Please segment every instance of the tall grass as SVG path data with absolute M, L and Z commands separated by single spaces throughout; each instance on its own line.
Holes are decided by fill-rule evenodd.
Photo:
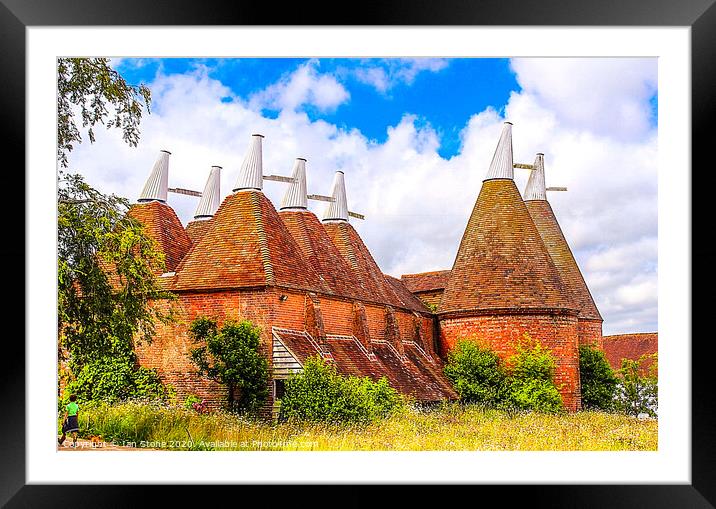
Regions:
M 455 451 L 462 450 L 565 451 L 588 450 L 657 450 L 658 423 L 655 419 L 642 420 L 624 415 L 598 412 L 552 415 L 533 413 L 512 413 L 456 404 L 446 404 L 426 411 L 408 407 L 386 419 L 366 426 L 350 426 L 296 423 L 273 423 L 246 419 L 232 414 L 220 413 L 201 415 L 191 410 L 149 404 L 126 403 L 115 405 L 85 405 L 80 415 L 80 436 L 101 435 L 105 441 L 132 447 L 183 450 L 334 450 L 352 451 L 365 450 L 438 450 Z

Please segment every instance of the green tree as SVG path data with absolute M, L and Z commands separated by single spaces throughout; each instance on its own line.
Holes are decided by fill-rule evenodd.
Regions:
M 506 395 L 507 385 L 507 375 L 504 367 L 498 355 L 492 351 L 482 347 L 470 340 L 459 340 L 454 348 L 448 352 L 448 359 L 443 371 L 450 381 L 463 402 L 484 404 L 490 406 L 495 406 L 502 402 Z
M 79 175 L 62 175 L 59 180 L 58 201 L 58 323 L 60 360 L 68 360 L 70 380 L 86 380 L 89 384 L 92 377 L 79 375 L 86 369 L 86 374 L 101 372 L 109 361 L 114 367 L 113 372 L 132 373 L 139 369 L 135 352 L 135 341 L 151 341 L 157 321 L 166 322 L 172 319 L 171 308 L 162 311 L 162 305 L 152 305 L 152 301 L 164 299 L 171 301 L 174 297 L 160 288 L 155 273 L 164 270 L 163 255 L 157 251 L 155 243 L 146 234 L 142 225 L 126 214 L 129 204 L 127 200 L 113 195 L 105 195 L 93 188 Z M 116 386 L 109 393 L 126 393 L 128 387 Z M 114 377 L 120 385 L 126 377 Z M 96 390 L 91 389 L 91 395 L 102 396 Z
M 623 358 L 621 367 L 618 371 L 619 381 L 617 388 L 617 396 L 615 400 L 615 404 L 617 411 L 630 415 L 637 416 L 641 414 L 646 414 L 651 417 L 656 417 L 658 408 L 658 362 L 657 354 L 643 355 L 637 360 Z M 648 361 L 652 361 L 651 365 L 647 371 L 645 365 Z
M 255 412 L 261 408 L 268 396 L 268 362 L 260 351 L 260 329 L 247 320 L 238 322 L 228 321 L 218 330 L 216 320 L 206 317 L 198 317 L 191 324 L 189 330 L 192 339 L 200 345 L 192 350 L 190 356 L 201 374 L 227 387 L 227 405 L 229 410 Z M 234 396 L 238 389 L 239 395 L 237 400 Z
M 140 138 L 139 126 L 144 108 L 150 113 L 151 94 L 149 88 L 144 85 L 135 86 L 129 85 L 117 71 L 111 68 L 109 58 L 59 58 L 57 64 L 58 92 L 58 140 L 57 157 L 62 167 L 68 167 L 68 154 L 73 148 L 75 143 L 81 143 L 82 139 L 79 129 L 74 119 L 75 112 L 79 112 L 83 128 L 87 128 L 87 132 L 90 142 L 95 142 L 94 126 L 99 122 L 108 128 L 118 128 L 122 130 L 123 139 L 131 146 L 136 146 Z
M 601 410 L 608 411 L 613 410 L 616 391 L 618 380 L 603 351 L 590 345 L 581 345 L 579 349 L 579 360 L 582 407 L 586 410 Z

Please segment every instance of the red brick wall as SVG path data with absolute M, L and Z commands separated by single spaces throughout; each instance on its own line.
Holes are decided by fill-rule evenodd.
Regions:
M 597 321 L 585 320 L 580 318 L 578 321 L 578 328 L 579 344 L 580 346 L 589 344 L 595 346 L 600 349 L 603 349 L 602 326 L 602 321 Z
M 386 324 L 385 315 L 386 311 L 384 306 L 366 305 L 366 314 L 368 321 L 368 326 L 371 338 L 371 340 L 385 340 L 385 330 Z
M 287 290 L 272 288 L 266 291 L 270 300 L 273 300 L 273 307 L 274 313 L 272 325 L 278 327 L 296 330 L 304 330 L 306 321 L 306 299 L 310 299 L 305 292 L 297 292 L 293 293 Z M 280 300 L 282 296 L 285 296 L 285 300 Z
M 179 401 L 183 402 L 191 393 L 207 400 L 210 408 L 219 409 L 226 400 L 226 390 L 219 385 L 198 375 L 190 357 L 190 352 L 195 346 L 188 333 L 189 325 L 199 314 L 217 318 L 220 325 L 227 319 L 237 320 L 247 318 L 262 328 L 262 348 L 270 363 L 271 327 L 271 317 L 273 313 L 273 294 L 262 291 L 237 291 L 179 294 L 178 299 L 172 303 L 176 317 L 176 322 L 168 324 L 156 323 L 156 333 L 151 344 L 139 344 L 136 348 L 140 364 L 149 368 L 156 368 L 163 381 L 175 387 Z M 168 301 L 157 301 L 153 304 L 167 310 Z
M 543 346 L 551 350 L 556 360 L 555 383 L 560 390 L 565 407 L 568 411 L 578 411 L 581 407 L 578 352 L 578 331 L 577 318 L 573 316 L 535 315 L 506 315 L 496 316 L 492 315 L 446 319 L 441 319 L 441 348 L 446 351 L 453 347 L 458 339 L 472 338 L 494 350 L 501 358 L 506 359 L 515 353 L 514 344 L 526 331 L 532 338 L 540 340 Z
M 327 334 L 346 335 L 352 335 L 353 313 L 353 306 L 352 302 L 335 299 L 319 297 L 326 335 Z
M 202 315 L 215 317 L 220 325 L 227 319 L 248 319 L 262 328 L 262 350 L 271 365 L 271 326 L 300 330 L 307 330 L 306 301 L 311 299 L 306 293 L 282 289 L 271 288 L 264 290 L 235 290 L 203 293 L 197 292 L 180 293 L 177 300 L 173 303 L 176 321 L 170 324 L 157 323 L 155 338 L 151 344 L 138 345 L 137 351 L 141 365 L 157 369 L 164 382 L 175 387 L 179 402 L 184 401 L 191 393 L 206 399 L 211 409 L 219 409 L 226 400 L 226 390 L 214 382 L 199 376 L 190 358 L 190 350 L 196 346 L 188 335 L 188 327 L 196 317 Z M 318 296 L 326 334 L 352 335 L 353 331 L 353 303 L 344 300 Z M 366 304 L 366 317 L 371 339 L 384 340 L 385 330 L 385 307 Z M 394 310 L 402 339 L 410 340 L 414 338 L 414 317 L 412 313 Z M 433 342 L 433 319 L 423 317 L 423 332 L 425 340 Z M 162 301 L 154 304 L 166 309 L 168 302 Z M 287 297 L 280 301 L 282 295 Z

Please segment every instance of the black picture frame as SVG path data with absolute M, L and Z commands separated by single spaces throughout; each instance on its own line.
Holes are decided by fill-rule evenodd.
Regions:
M 459 497 L 472 497 L 476 504 L 495 498 L 507 505 L 561 507 L 675 507 L 713 507 L 716 502 L 716 423 L 710 379 L 713 361 L 708 352 L 713 330 L 697 327 L 711 312 L 716 250 L 709 241 L 713 218 L 710 201 L 716 179 L 710 149 L 716 139 L 712 129 L 716 115 L 716 0 L 569 0 L 490 0 L 475 2 L 470 0 L 412 1 L 385 0 L 374 4 L 356 5 L 344 19 L 339 4 L 293 3 L 278 8 L 259 2 L 236 2 L 172 0 L 145 1 L 67 0 L 0 0 L 0 68 L 3 154 L 5 162 L 16 161 L 6 169 L 6 198 L 25 197 L 25 175 L 17 170 L 25 165 L 25 28 L 31 26 L 188 25 L 416 25 L 685 26 L 691 28 L 692 130 L 692 168 L 703 169 L 692 173 L 692 274 L 697 274 L 692 283 L 692 335 L 682 340 L 691 343 L 692 360 L 692 482 L 685 485 L 554 485 L 466 486 L 456 493 L 457 487 L 413 486 L 401 494 L 402 504 L 427 503 L 433 496 L 456 503 Z M 191 486 L 63 485 L 25 485 L 25 347 L 18 334 L 12 334 L 8 327 L 0 361 L 4 415 L 0 422 L 0 503 L 10 507 L 121 507 L 148 501 L 149 491 L 159 490 L 159 494 L 179 494 L 184 505 L 208 503 L 224 489 L 213 489 L 208 500 L 206 490 Z M 20 274 L 15 268 L 22 263 L 25 274 L 33 269 L 26 262 L 24 220 L 14 214 L 3 221 L 5 245 L 0 254 L 8 292 L 14 296 L 6 304 L 6 324 L 17 323 L 25 302 L 18 289 L 24 287 L 24 282 L 12 282 L 8 276 Z M 290 486 L 292 506 L 309 499 L 312 505 L 369 506 L 380 500 L 368 486 L 340 486 L 340 502 L 317 486 Z M 251 490 L 268 495 L 274 488 L 256 486 Z M 240 492 L 245 496 L 249 487 L 243 485 Z

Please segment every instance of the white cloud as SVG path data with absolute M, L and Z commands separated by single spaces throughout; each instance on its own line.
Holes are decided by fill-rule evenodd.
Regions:
M 96 144 L 83 143 L 70 154 L 70 165 L 87 176 L 90 183 L 102 190 L 136 199 L 160 149 L 170 150 L 170 186 L 202 190 L 211 164 L 223 165 L 221 187 L 224 197 L 231 191 L 252 132 L 264 133 L 264 173 L 288 175 L 295 157 L 308 158 L 308 193 L 328 194 L 335 169 L 345 170 L 349 209 L 365 214 L 366 221 L 352 221 L 383 270 L 392 275 L 450 268 L 492 155 L 505 117 L 512 121 L 515 161 L 532 162 L 536 152 L 545 152 L 547 186 L 568 186 L 569 192 L 550 194 L 551 203 L 604 319 L 605 334 L 656 330 L 657 235 L 656 132 L 642 130 L 648 124 L 645 111 L 631 124 L 634 132 L 618 138 L 613 131 L 626 128 L 614 119 L 614 129 L 599 132 L 605 118 L 579 126 L 573 118 L 567 118 L 561 105 L 543 99 L 550 83 L 568 71 L 552 66 L 543 84 L 530 66 L 522 76 L 524 61 L 514 66 L 522 83 L 529 80 L 529 88 L 512 94 L 502 116 L 492 107 L 474 114 L 461 131 L 461 152 L 447 160 L 438 155 L 439 138 L 430 125 L 406 114 L 397 125 L 387 127 L 387 140 L 381 144 L 367 138 L 360 131 L 343 129 L 322 120 L 312 122 L 297 106 L 307 101 L 319 107 L 338 104 L 349 96 L 333 92 L 330 76 L 323 92 L 317 64 L 311 61 L 267 89 L 262 100 L 272 100 L 281 110 L 277 118 L 264 118 L 255 106 L 259 99 L 245 100 L 199 69 L 184 75 L 158 76 L 152 84 L 154 112 L 143 120 L 140 147 L 128 148 L 117 132 L 98 131 Z M 192 218 L 197 199 L 172 193 L 168 200 L 185 225 Z M 585 89 L 572 88 L 564 101 L 579 102 L 609 95 L 598 87 L 605 79 Z M 644 77 L 631 76 L 635 96 L 646 100 L 639 87 L 651 75 L 648 66 L 637 65 Z M 265 194 L 278 205 L 285 188 L 281 183 L 266 181 Z M 627 87 L 615 87 L 610 82 L 605 86 L 617 96 L 616 103 L 629 102 Z M 518 188 L 524 189 L 527 173 L 515 169 Z M 312 201 L 310 208 L 320 216 L 326 204 Z M 603 61 L 598 64 L 602 75 L 609 69 Z M 613 69 L 622 73 L 621 61 Z M 565 66 L 571 70 L 575 64 L 566 61 Z
M 657 89 L 657 59 L 615 58 L 521 58 L 511 60 L 511 66 L 516 73 L 518 82 L 527 94 L 531 95 L 541 104 L 553 110 L 566 126 L 581 129 L 587 129 L 597 134 L 623 139 L 637 139 L 650 133 L 650 109 L 649 100 Z
M 331 111 L 348 100 L 350 96 L 347 90 L 330 74 L 319 74 L 318 69 L 320 63 L 316 60 L 309 60 L 293 72 L 283 77 L 280 81 L 253 95 L 250 102 L 254 109 L 268 108 L 280 110 L 295 110 L 304 105 L 312 105 L 323 111 Z
M 392 59 L 383 59 L 375 63 L 373 59 L 369 65 L 363 65 L 349 71 L 343 70 L 343 74 L 353 74 L 361 82 L 372 86 L 381 93 L 385 93 L 398 84 L 404 84 L 411 85 L 419 73 L 426 71 L 431 72 L 437 72 L 449 66 L 448 60 L 439 58 L 394 58 Z

